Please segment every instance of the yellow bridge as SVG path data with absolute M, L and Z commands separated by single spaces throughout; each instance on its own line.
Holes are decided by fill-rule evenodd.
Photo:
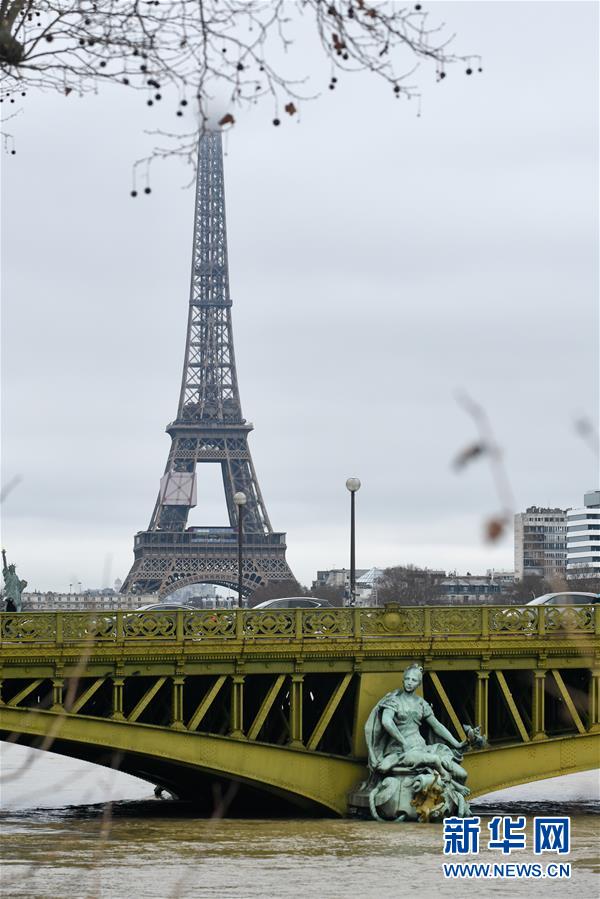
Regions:
M 600 755 L 600 616 L 599 607 L 409 607 L 389 605 L 384 608 L 256 611 L 3 613 L 0 617 L 1 702 L 0 734 L 2 738 L 118 768 L 193 800 L 210 812 L 216 802 L 233 802 L 232 810 L 262 815 L 302 810 L 310 814 L 346 814 L 346 794 L 365 774 L 364 724 L 370 709 L 385 693 L 401 685 L 403 668 L 415 660 L 425 668 L 424 693 L 439 720 L 463 740 L 463 724 L 479 725 L 490 746 L 464 757 L 474 796 L 503 787 L 598 767 Z

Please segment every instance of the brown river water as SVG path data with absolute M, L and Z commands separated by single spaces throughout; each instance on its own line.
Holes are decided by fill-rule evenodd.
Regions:
M 492 814 L 526 815 L 529 848 L 506 855 L 483 847 L 478 857 L 444 858 L 441 825 L 383 824 L 345 820 L 261 820 L 259 808 L 255 820 L 198 819 L 185 803 L 155 800 L 148 784 L 72 760 L 3 745 L 1 780 L 0 896 L 5 899 L 157 899 L 288 897 L 307 899 L 422 897 L 560 896 L 596 899 L 600 896 L 600 810 L 598 772 L 557 779 L 484 798 L 472 810 L 486 822 Z M 572 871 L 570 880 L 445 880 L 441 864 L 447 860 L 490 862 L 571 862 Z M 534 856 L 530 841 L 533 815 L 571 815 L 571 853 L 567 856 Z

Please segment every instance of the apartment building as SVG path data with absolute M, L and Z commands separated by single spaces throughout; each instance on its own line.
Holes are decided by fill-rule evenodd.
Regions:
M 524 512 L 515 514 L 514 538 L 515 580 L 521 580 L 528 575 L 541 576 L 548 580 L 565 576 L 567 559 L 567 509 L 531 506 Z
M 469 572 L 465 575 L 459 575 L 455 572 L 442 579 L 436 588 L 436 593 L 444 601 L 448 601 L 452 604 L 456 601 L 476 603 L 502 603 L 505 596 L 510 592 L 515 580 L 513 572 L 499 571 L 499 573 L 490 568 L 485 575 L 473 575 Z

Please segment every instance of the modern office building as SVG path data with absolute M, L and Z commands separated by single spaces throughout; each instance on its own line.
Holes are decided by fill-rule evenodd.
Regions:
M 566 573 L 567 551 L 566 533 L 567 511 L 562 509 L 531 506 L 524 512 L 515 514 L 514 536 L 515 580 L 521 580 L 528 575 L 535 575 L 550 580 L 564 577 Z
M 584 576 L 600 576 L 600 489 L 585 493 L 583 507 L 570 509 L 567 513 L 567 576 L 574 578 Z

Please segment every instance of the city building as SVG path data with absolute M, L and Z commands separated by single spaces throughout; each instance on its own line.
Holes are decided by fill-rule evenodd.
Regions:
M 51 591 L 35 591 L 22 593 L 23 611 L 81 611 L 104 610 L 134 610 L 144 605 L 156 602 L 157 598 L 155 594 L 119 594 L 108 588 L 103 590 L 88 590 L 81 592 L 59 593 Z
M 584 507 L 570 509 L 567 513 L 567 576 L 573 578 L 585 576 L 600 576 L 600 490 L 594 490 L 584 494 Z
M 23 611 L 74 611 L 115 610 L 134 611 L 146 605 L 162 602 L 185 603 L 196 609 L 209 608 L 231 608 L 237 605 L 237 596 L 219 596 L 212 585 L 206 585 L 207 589 L 200 591 L 195 584 L 193 593 L 175 596 L 174 594 L 161 598 L 154 593 L 145 593 L 121 594 L 108 589 L 96 591 L 89 590 L 76 593 L 61 593 L 36 591 L 23 593 Z
M 550 580 L 564 577 L 566 572 L 567 550 L 566 531 L 567 511 L 562 509 L 531 506 L 524 512 L 515 514 L 514 540 L 515 580 L 522 580 L 524 576 L 533 575 Z
M 350 569 L 334 569 L 317 571 L 317 578 L 312 583 L 312 589 L 317 591 L 320 587 L 349 589 L 350 577 Z M 356 569 L 356 578 L 357 580 L 365 574 L 369 570 L 365 569 Z
M 455 604 L 459 602 L 479 604 L 496 603 L 502 603 L 506 594 L 510 592 L 515 580 L 513 572 L 501 571 L 497 572 L 490 568 L 485 575 L 473 575 L 469 572 L 465 575 L 459 575 L 455 572 L 442 579 L 436 589 L 438 596 L 451 604 Z
M 377 590 L 378 583 L 382 578 L 384 574 L 383 569 L 373 567 L 365 572 L 357 578 L 355 583 L 356 597 L 356 604 L 362 606 L 373 606 L 378 605 Z

